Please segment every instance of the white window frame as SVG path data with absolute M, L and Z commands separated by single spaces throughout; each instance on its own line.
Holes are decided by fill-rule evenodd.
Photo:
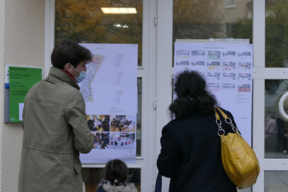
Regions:
M 231 1 L 232 0 L 226 0 L 225 1 L 225 8 L 233 8 L 237 7 L 236 4 L 237 0 L 233 0 L 232 1 L 234 1 L 233 4 L 226 4 L 230 1 Z
M 264 136 L 265 118 L 264 120 L 265 112 L 265 79 L 288 79 L 288 68 L 265 68 L 265 0 L 253 0 L 253 33 L 254 55 L 254 60 L 253 77 L 254 81 L 253 102 L 253 148 L 259 160 L 260 164 L 260 174 L 258 178 L 257 182 L 253 187 L 253 191 L 264 191 L 264 171 L 288 171 L 288 159 L 271 159 L 265 158 L 265 143 Z

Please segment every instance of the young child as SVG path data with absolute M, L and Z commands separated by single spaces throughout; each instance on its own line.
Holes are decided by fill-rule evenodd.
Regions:
M 127 181 L 128 173 L 128 169 L 126 164 L 122 161 L 118 159 L 116 159 L 108 162 L 105 167 L 103 171 L 104 175 L 104 177 L 98 185 L 96 192 L 137 192 L 137 190 L 134 185 L 135 184 L 130 183 Z

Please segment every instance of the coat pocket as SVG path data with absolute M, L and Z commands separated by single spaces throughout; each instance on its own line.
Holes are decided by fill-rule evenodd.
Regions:
M 73 166 L 76 173 L 76 174 L 80 174 L 81 172 L 81 168 L 82 170 L 81 165 L 77 164 L 74 164 Z

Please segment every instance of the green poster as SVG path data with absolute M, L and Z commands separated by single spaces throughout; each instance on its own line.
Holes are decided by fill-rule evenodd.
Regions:
M 43 69 L 39 68 L 19 67 L 9 66 L 9 85 L 10 101 L 9 108 L 10 122 L 22 122 L 22 116 L 21 118 L 22 112 L 22 110 L 24 106 L 24 100 L 26 95 L 28 91 L 33 85 L 42 80 L 42 70 Z

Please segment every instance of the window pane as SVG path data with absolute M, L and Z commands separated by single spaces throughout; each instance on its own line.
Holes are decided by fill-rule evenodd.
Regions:
M 173 0 L 173 40 L 178 39 L 198 39 L 221 38 L 245 38 L 250 40 L 250 43 L 252 43 L 252 0 L 233 1 L 221 0 L 208 1 L 206 0 L 202 1 L 194 0 Z
M 208 0 L 173 0 L 173 43 L 177 39 L 204 39 L 215 38 L 213 39 L 222 38 L 247 39 L 252 43 L 252 7 L 253 1 L 251 0 L 232 1 L 224 0 L 214 0 L 212 1 Z
M 288 113 L 288 99 L 284 100 L 284 104 L 279 106 L 279 101 L 284 93 L 288 92 L 288 80 L 265 80 L 265 138 L 265 158 L 283 158 L 288 159 L 287 148 L 287 141 L 288 135 L 287 133 L 288 121 L 284 119 L 282 114 L 281 114 L 280 110 L 282 107 L 282 111 Z
M 287 9 L 288 5 L 288 1 L 284 0 L 271 0 L 266 2 L 266 8 L 265 12 L 266 16 L 266 25 L 265 33 L 266 37 L 265 44 L 265 48 L 266 52 L 265 57 L 265 67 L 288 67 L 288 14 Z
M 142 25 L 143 5 L 142 0 L 100 0 L 96 1 L 92 0 L 55 0 L 55 43 L 59 43 L 62 39 L 71 40 L 80 43 L 107 43 L 138 44 L 138 66 L 142 66 Z M 137 125 L 137 144 L 136 155 L 141 157 L 141 121 L 142 99 L 142 79 L 138 78 L 137 82 L 138 88 L 138 102 Z M 131 11 L 124 8 L 135 8 L 137 14 L 105 14 L 101 8 L 106 8 L 112 8 L 110 7 L 116 8 L 117 7 L 120 12 Z
M 83 182 L 85 183 L 85 192 L 95 192 L 97 188 L 97 186 L 102 179 L 103 178 L 103 174 L 102 172 L 103 168 L 83 168 L 82 171 Z M 130 183 L 134 183 L 138 191 L 139 192 L 141 192 L 141 169 L 137 169 L 129 168 L 129 176 L 128 174 L 129 181 Z
M 136 156 L 141 156 L 141 128 L 142 122 L 141 124 L 142 120 L 141 121 L 142 113 L 142 78 L 138 78 L 137 80 L 138 94 L 138 105 L 137 122 L 137 129 L 136 138 L 137 136 L 136 145 Z
M 286 171 L 264 171 L 264 188 L 265 192 L 287 192 L 288 190 L 288 172 Z
M 79 43 L 110 43 L 133 44 L 138 44 L 138 66 L 142 66 L 142 19 L 143 5 L 142 0 L 72 0 L 55 0 L 55 43 L 57 43 L 64 39 L 68 40 L 72 40 Z M 123 13 L 121 14 L 110 14 L 104 13 L 101 8 L 105 8 L 106 7 L 111 8 L 111 7 L 120 9 L 115 10 Z M 136 8 L 136 13 L 126 13 L 132 11 L 122 8 Z

